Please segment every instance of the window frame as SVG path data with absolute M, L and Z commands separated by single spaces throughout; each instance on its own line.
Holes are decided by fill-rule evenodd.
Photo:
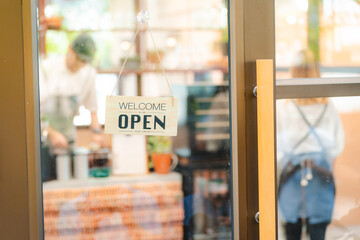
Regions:
M 280 79 L 276 80 L 276 99 L 304 98 L 330 97 L 353 96 L 360 96 L 360 77 L 338 77 L 336 78 L 309 78 L 287 79 Z

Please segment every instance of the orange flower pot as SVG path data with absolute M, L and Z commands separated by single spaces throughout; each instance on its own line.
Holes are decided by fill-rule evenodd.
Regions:
M 166 174 L 168 173 L 175 168 L 178 162 L 176 155 L 169 153 L 154 153 L 151 155 L 152 161 L 153 159 L 154 168 L 155 172 L 159 174 Z

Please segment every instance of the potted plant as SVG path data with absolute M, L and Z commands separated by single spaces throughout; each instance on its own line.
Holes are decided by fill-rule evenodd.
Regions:
M 50 4 L 46 7 L 47 11 L 45 13 L 45 20 L 46 28 L 49 29 L 53 29 L 57 30 L 61 28 L 62 24 L 64 18 L 59 7 L 55 5 Z
M 47 29 L 53 29 L 57 30 L 61 28 L 62 24 L 63 18 L 62 16 L 50 16 L 52 17 L 47 17 L 45 18 Z
M 159 173 L 160 174 L 165 174 L 169 172 L 173 167 L 170 166 L 175 164 L 173 163 L 172 165 L 172 160 L 173 156 L 171 151 L 172 145 L 171 138 L 166 136 L 149 136 L 148 139 L 148 152 L 151 158 L 154 168 L 155 172 Z

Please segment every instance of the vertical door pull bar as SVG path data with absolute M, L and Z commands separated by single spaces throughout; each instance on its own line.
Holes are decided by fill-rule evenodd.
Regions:
M 266 59 L 266 60 L 256 60 L 257 86 L 257 114 L 258 136 L 258 172 L 259 194 L 259 211 L 262 215 L 259 225 L 259 232 L 260 240 L 276 240 L 276 222 L 275 169 L 275 134 L 274 105 L 274 87 L 273 64 L 273 60 Z

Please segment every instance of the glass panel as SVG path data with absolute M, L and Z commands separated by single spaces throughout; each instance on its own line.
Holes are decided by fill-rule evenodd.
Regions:
M 39 0 L 40 106 L 42 125 L 42 168 L 45 239 L 155 239 L 231 239 L 231 184 L 228 56 L 227 0 L 178 1 L 172 0 Z M 149 24 L 173 90 L 175 97 L 179 99 L 178 126 L 178 136 L 172 137 L 106 135 L 102 134 L 105 115 L 105 97 L 110 94 L 115 86 L 120 69 L 130 48 L 136 28 L 136 16 L 140 7 L 148 10 L 151 16 Z M 150 33 L 141 29 L 114 94 L 122 95 L 169 96 L 169 91 L 163 77 L 159 72 L 160 67 Z
M 360 239 L 360 191 L 359 186 L 360 172 L 358 143 L 360 139 L 360 129 L 358 123 L 360 119 L 360 97 L 339 97 L 333 98 L 277 100 L 277 149 L 278 193 L 279 239 L 309 239 L 313 240 L 332 239 Z
M 359 54 L 360 48 L 358 43 L 360 39 L 360 1 L 352 0 L 276 0 L 275 18 L 276 34 L 276 79 L 288 78 L 325 77 L 355 77 L 360 75 L 360 68 L 358 68 L 360 61 Z M 304 68 L 311 68 L 311 71 L 304 72 Z

